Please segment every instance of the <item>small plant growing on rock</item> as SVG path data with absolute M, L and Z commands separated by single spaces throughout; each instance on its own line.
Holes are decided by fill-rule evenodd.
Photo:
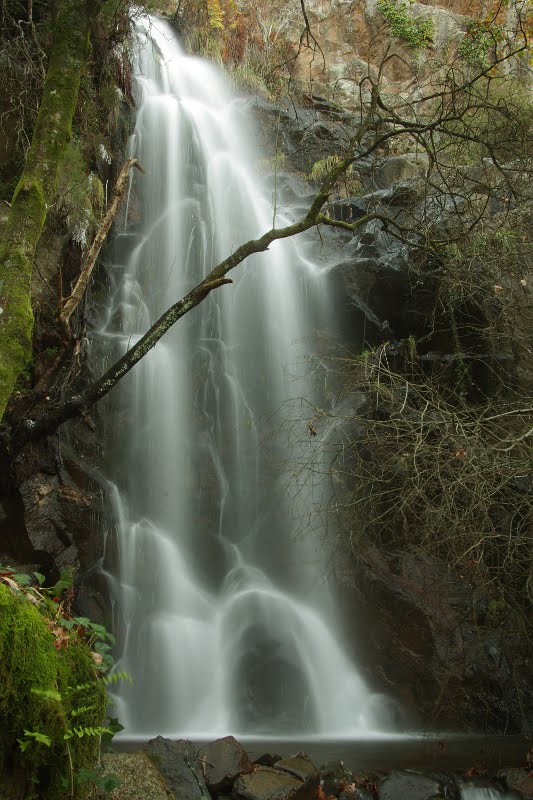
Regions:
M 425 48 L 431 43 L 433 32 L 433 24 L 431 20 L 424 20 L 415 18 L 409 11 L 410 3 L 402 0 L 378 0 L 377 6 L 380 12 L 389 26 L 391 34 L 405 41 L 408 46 L 416 50 Z

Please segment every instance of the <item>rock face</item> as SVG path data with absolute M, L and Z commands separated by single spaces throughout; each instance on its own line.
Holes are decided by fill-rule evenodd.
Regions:
M 456 53 L 457 44 L 465 34 L 472 17 L 493 14 L 500 24 L 513 26 L 512 10 L 496 4 L 489 13 L 489 5 L 481 0 L 426 0 L 422 2 L 410 2 L 407 13 L 416 20 L 432 22 L 432 33 L 430 45 L 419 53 L 414 50 L 401 38 L 390 36 L 390 32 L 375 0 L 310 0 L 306 5 L 311 28 L 320 48 L 305 47 L 297 59 L 294 76 L 306 91 L 325 95 L 346 103 L 356 104 L 358 100 L 358 82 L 366 76 L 376 77 L 378 69 L 382 69 L 382 84 L 385 91 L 392 95 L 402 92 L 408 96 L 413 90 L 413 68 L 417 69 L 417 79 L 423 83 L 429 82 Z M 296 52 L 301 28 L 296 21 L 288 32 Z M 384 56 L 392 42 L 397 58 L 390 58 L 384 63 Z M 286 5 L 298 20 L 295 0 L 290 0 Z
M 394 566 L 375 548 L 360 552 L 356 570 L 346 561 L 337 565 L 337 577 L 344 586 L 341 596 L 345 605 L 358 605 L 357 616 L 366 620 L 365 630 L 359 632 L 360 651 L 366 653 L 368 678 L 384 692 L 396 698 L 404 710 L 411 714 L 413 726 L 437 726 L 443 729 L 491 732 L 528 730 L 532 724 L 533 695 L 530 678 L 530 644 L 526 638 L 513 633 L 510 625 L 496 623 L 482 604 L 473 607 L 473 591 L 467 580 L 454 576 L 444 563 L 418 555 L 407 555 Z

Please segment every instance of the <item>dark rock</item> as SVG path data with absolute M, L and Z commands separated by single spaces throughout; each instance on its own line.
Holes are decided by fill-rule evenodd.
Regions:
M 279 770 L 286 772 L 303 781 L 307 780 L 310 777 L 317 772 L 317 768 L 305 753 L 298 753 L 297 755 L 288 757 L 280 760 L 274 764 L 274 767 Z
M 147 743 L 143 749 L 154 762 L 176 800 L 210 800 L 210 796 L 197 755 L 197 747 L 188 740 L 181 740 L 173 741 L 159 736 Z
M 255 760 L 254 764 L 262 766 L 273 767 L 275 763 L 281 760 L 281 755 L 265 753 Z
M 291 800 L 316 800 L 318 791 L 320 784 L 320 776 L 318 772 L 316 772 L 304 781 L 303 785 L 297 790 L 295 794 L 291 796 Z
M 421 554 L 408 554 L 394 561 L 387 558 L 375 548 L 369 547 L 358 552 L 359 562 L 357 568 L 339 563 L 336 570 L 338 579 L 347 588 L 339 590 L 342 603 L 348 607 L 357 604 L 359 617 L 368 620 L 364 632 L 359 631 L 360 650 L 368 660 L 363 666 L 369 669 L 374 680 L 381 679 L 380 690 L 393 696 L 410 717 L 405 721 L 408 726 L 428 725 L 436 712 L 443 728 L 464 728 L 481 732 L 506 730 L 513 733 L 527 730 L 533 702 L 530 675 L 531 654 L 528 640 L 515 634 L 512 624 L 501 624 L 497 631 L 484 624 L 479 606 L 476 610 L 477 618 L 472 617 L 472 589 L 468 582 L 452 572 L 445 563 Z M 487 648 L 492 644 L 502 656 L 498 659 L 488 658 Z M 516 684 L 507 678 L 510 661 L 515 669 Z
M 374 800 L 374 795 L 367 789 L 363 787 L 357 787 L 352 791 L 344 790 L 338 795 L 339 800 Z
M 439 782 L 427 776 L 418 773 L 410 772 L 393 772 L 382 781 L 379 792 L 380 800 L 430 800 L 439 795 L 441 787 Z
M 331 761 L 322 766 L 320 773 L 321 783 L 325 796 L 337 795 L 342 786 L 343 787 L 354 783 L 354 777 L 351 771 L 346 768 L 343 762 L 339 761 Z
M 498 777 L 502 779 L 509 790 L 513 790 L 520 793 L 521 796 L 526 800 L 533 800 L 533 773 L 528 772 L 524 769 L 515 768 L 502 771 L 498 773 Z
M 284 772 L 272 768 L 259 766 L 251 773 L 240 776 L 235 780 L 233 788 L 233 796 L 247 800 L 290 800 L 304 785 L 301 781 Z
M 201 748 L 198 752 L 198 758 L 204 766 L 203 770 L 209 790 L 216 793 L 230 790 L 237 775 L 251 772 L 253 767 L 248 755 L 240 743 L 231 735 L 212 742 Z
M 335 112 L 332 104 L 312 103 L 306 108 L 289 100 L 283 101 L 278 105 L 257 97 L 254 101 L 255 111 L 260 123 L 260 129 L 264 134 L 263 151 L 270 155 L 276 142 L 286 155 L 291 166 L 308 174 L 314 163 L 330 155 L 336 155 L 344 150 L 350 136 L 350 128 L 343 119 L 339 118 Z

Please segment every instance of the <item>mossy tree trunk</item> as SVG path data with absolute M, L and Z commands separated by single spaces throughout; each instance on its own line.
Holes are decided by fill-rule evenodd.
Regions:
M 71 126 L 79 91 L 80 79 L 88 58 L 90 26 L 100 7 L 98 0 L 59 0 L 48 67 L 42 97 L 30 147 L 21 178 L 14 193 L 0 248 L 0 415 L 1 419 L 18 377 L 31 360 L 33 320 L 31 300 L 31 283 L 34 254 L 45 223 L 48 209 L 54 197 L 59 172 L 71 134 Z

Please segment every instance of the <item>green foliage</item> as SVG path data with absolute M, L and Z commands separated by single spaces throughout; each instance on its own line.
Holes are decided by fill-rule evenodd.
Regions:
M 502 32 L 499 26 L 486 24 L 477 22 L 472 22 L 468 27 L 464 38 L 458 48 L 458 54 L 466 63 L 475 68 L 486 69 L 490 63 L 490 55 L 495 49 L 498 43 L 502 38 Z
M 467 91 L 456 91 L 449 109 L 451 119 L 437 141 L 437 150 L 441 159 L 462 164 L 480 163 L 485 158 L 495 158 L 503 162 L 518 158 L 525 160 L 533 154 L 533 105 L 529 91 L 517 78 L 507 74 L 496 74 L 488 76 L 483 75 L 468 85 Z
M 102 788 L 109 783 L 107 777 L 93 771 L 99 753 L 101 740 L 108 742 L 122 726 L 112 718 L 105 727 L 106 686 L 132 678 L 126 673 L 118 671 L 110 675 L 103 675 L 114 663 L 109 651 L 115 639 L 104 627 L 84 617 L 73 617 L 69 611 L 72 588 L 72 570 L 66 568 L 52 588 L 44 588 L 44 576 L 39 573 L 29 576 L 0 566 L 0 746 L 0 775 L 8 771 L 10 780 L 26 786 L 37 785 L 32 797 L 54 800 L 67 796 L 83 796 L 90 775 L 93 785 Z
M 418 19 L 411 14 L 409 10 L 410 4 L 407 0 L 378 0 L 378 9 L 386 21 L 393 36 L 398 37 L 408 44 L 408 46 L 416 50 L 426 48 L 431 41 L 433 33 L 433 24 L 432 20 L 424 20 Z
M 69 773 L 70 759 L 75 767 L 91 767 L 97 760 L 99 749 L 98 737 L 76 737 L 68 748 L 64 735 L 69 727 L 68 722 L 79 707 L 84 706 L 88 709 L 83 715 L 84 728 L 97 730 L 105 716 L 106 700 L 105 688 L 96 677 L 95 665 L 88 646 L 76 632 L 62 639 L 52 621 L 43 614 L 29 591 L 19 590 L 0 584 L 0 741 L 0 773 L 9 769 L 10 779 L 22 781 L 29 788 L 36 780 L 41 782 L 35 796 L 50 798 L 61 797 L 60 779 Z M 69 688 L 78 684 L 86 687 L 79 694 Z
M 220 0 L 207 0 L 207 7 L 208 23 L 210 28 L 223 30 L 224 26 L 224 12 Z
M 259 70 L 257 70 L 255 65 L 251 64 L 239 64 L 231 70 L 230 77 L 237 87 L 260 95 L 270 99 L 271 95 L 264 77 Z

